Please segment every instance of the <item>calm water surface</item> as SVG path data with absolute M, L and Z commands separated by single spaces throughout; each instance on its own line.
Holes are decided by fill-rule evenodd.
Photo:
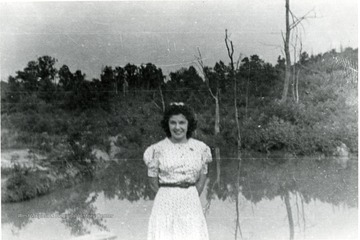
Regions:
M 358 239 L 357 160 L 351 159 L 346 168 L 337 164 L 332 159 L 319 161 L 307 158 L 282 160 L 274 159 L 270 161 L 261 157 L 248 156 L 243 158 L 241 164 L 235 158 L 221 158 L 221 171 L 217 171 L 217 165 L 215 160 L 210 164 L 208 184 L 200 199 L 207 219 L 211 240 L 224 239 L 338 239 Z M 145 165 L 139 160 L 128 160 L 120 163 L 113 163 L 94 181 L 83 184 L 70 189 L 60 190 L 51 194 L 26 202 L 2 205 L 2 239 L 17 239 L 36 240 L 47 239 L 62 240 L 89 233 L 109 231 L 117 235 L 117 239 L 146 239 L 147 225 L 153 203 L 153 195 L 147 184 Z

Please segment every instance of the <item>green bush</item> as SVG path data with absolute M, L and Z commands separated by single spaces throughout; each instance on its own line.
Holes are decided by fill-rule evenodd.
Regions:
M 5 202 L 15 202 L 32 199 L 34 197 L 43 195 L 47 193 L 51 190 L 51 180 L 47 176 L 40 174 L 36 172 L 30 171 L 30 169 L 25 169 L 15 165 L 14 170 L 9 178 L 6 183 L 6 189 L 3 196 L 2 201 Z
M 260 132 L 261 140 L 266 151 L 267 150 L 274 149 L 279 150 L 283 149 L 288 150 L 293 150 L 296 146 L 296 127 L 289 122 L 279 118 L 275 116 L 273 116 L 268 123 L 265 128 L 261 128 Z
M 264 147 L 261 138 L 261 129 L 265 127 L 261 124 L 261 120 L 257 121 L 251 118 L 244 120 L 242 125 L 241 130 L 242 143 L 244 147 L 248 149 L 252 149 L 258 151 L 264 151 Z

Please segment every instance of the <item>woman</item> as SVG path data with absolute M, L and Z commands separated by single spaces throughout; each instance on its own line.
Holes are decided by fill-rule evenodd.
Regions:
M 147 148 L 144 154 L 144 160 L 148 168 L 148 174 L 151 187 L 156 193 L 153 207 L 149 222 L 148 233 L 148 240 L 208 240 L 208 232 L 206 223 L 199 197 L 203 190 L 206 179 L 207 169 L 207 165 L 212 159 L 210 148 L 202 142 L 191 138 L 193 132 L 196 128 L 196 121 L 192 112 L 189 108 L 182 103 L 172 103 L 165 112 L 161 124 L 167 136 L 165 139 Z

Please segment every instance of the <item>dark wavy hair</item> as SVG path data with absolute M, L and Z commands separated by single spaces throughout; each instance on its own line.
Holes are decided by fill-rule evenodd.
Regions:
M 170 104 L 166 109 L 164 113 L 163 118 L 161 122 L 161 125 L 167 136 L 167 137 L 171 137 L 171 133 L 169 127 L 169 120 L 172 116 L 181 114 L 184 115 L 188 122 L 188 129 L 186 135 L 187 139 L 189 139 L 192 135 L 192 133 L 196 130 L 197 124 L 194 113 L 193 113 L 192 109 L 187 106 L 183 104 Z

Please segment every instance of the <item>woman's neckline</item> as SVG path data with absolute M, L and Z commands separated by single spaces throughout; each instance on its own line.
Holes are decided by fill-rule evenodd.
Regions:
M 169 137 L 165 138 L 172 144 L 177 145 L 183 145 L 188 144 L 191 140 L 191 138 L 188 138 L 186 142 L 173 142 Z

